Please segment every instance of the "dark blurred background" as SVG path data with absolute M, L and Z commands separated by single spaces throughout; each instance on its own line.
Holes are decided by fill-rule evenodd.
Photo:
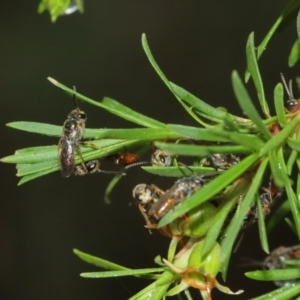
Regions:
M 144 114 L 167 123 L 197 125 L 183 110 L 152 69 L 141 47 L 141 34 L 145 31 L 153 54 L 168 78 L 214 106 L 225 106 L 230 112 L 241 113 L 234 98 L 230 77 L 233 69 L 237 69 L 242 77 L 245 70 L 245 46 L 248 35 L 254 30 L 257 46 L 284 8 L 286 1 L 176 1 L 172 0 L 158 1 L 85 1 L 85 13 L 61 17 L 55 24 L 51 23 L 48 13 L 37 15 L 38 1 L 16 1 L 2 1 L 0 16 L 1 47 L 0 51 L 1 77 L 0 99 L 1 103 L 1 157 L 12 154 L 15 150 L 33 146 L 57 144 L 58 139 L 14 130 L 5 126 L 7 122 L 27 120 L 62 125 L 73 105 L 71 98 L 46 80 L 49 75 L 70 87 L 75 84 L 79 92 L 95 100 L 101 100 L 103 96 L 109 96 Z M 18 187 L 15 165 L 1 164 L 0 241 L 0 299 L 90 299 L 127 299 L 149 283 L 141 279 L 132 278 L 88 280 L 79 277 L 79 272 L 99 270 L 79 260 L 72 252 L 73 248 L 134 268 L 154 267 L 154 257 L 159 254 L 165 258 L 169 240 L 157 233 L 150 236 L 144 226 L 144 221 L 132 200 L 131 191 L 135 184 L 148 181 L 151 177 L 139 168 L 132 168 L 113 193 L 111 206 L 103 203 L 103 193 L 111 177 L 99 174 L 82 178 L 62 178 L 57 172 Z M 287 79 L 292 78 L 297 74 L 298 66 L 291 70 L 287 66 L 287 57 L 292 44 L 296 39 L 296 27 L 294 22 L 275 35 L 260 63 L 267 99 L 272 102 L 274 86 L 280 81 L 279 73 L 283 71 Z M 244 288 L 245 292 L 236 299 L 248 299 L 276 287 L 272 283 L 266 284 L 246 279 L 243 274 L 246 269 L 239 267 L 242 257 L 260 260 L 265 256 L 261 249 L 257 236 L 257 226 L 253 226 L 245 235 L 240 247 L 234 255 L 226 284 L 234 291 Z M 88 128 L 130 128 L 134 125 L 80 102 L 80 106 L 88 115 Z M 283 225 L 270 238 L 270 247 L 297 244 L 296 237 Z M 171 184 L 160 177 L 155 183 L 164 188 Z M 214 290 L 213 295 L 218 299 L 232 299 Z M 249 87 L 253 99 L 257 100 L 251 81 Z

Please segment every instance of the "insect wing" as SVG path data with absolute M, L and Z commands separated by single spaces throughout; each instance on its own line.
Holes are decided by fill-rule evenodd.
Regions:
M 59 141 L 59 156 L 61 167 L 61 172 L 62 176 L 67 178 L 68 177 L 73 173 L 75 167 L 74 148 L 74 144 L 64 137 L 62 137 Z

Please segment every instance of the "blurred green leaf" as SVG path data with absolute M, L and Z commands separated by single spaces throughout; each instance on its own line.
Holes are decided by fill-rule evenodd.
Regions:
M 278 224 L 290 211 L 290 206 L 289 201 L 284 201 L 270 216 L 268 219 L 267 226 L 267 232 L 270 233 Z
M 148 172 L 155 175 L 169 177 L 180 177 L 198 175 L 203 175 L 211 173 L 215 171 L 216 170 L 212 168 L 198 167 L 190 166 L 166 167 L 154 166 L 156 167 L 148 166 L 144 166 L 141 168 Z
M 153 128 L 162 128 L 167 125 L 164 124 L 137 112 L 114 100 L 110 98 L 104 98 L 102 103 L 93 100 L 67 87 L 56 80 L 50 77 L 46 78 L 53 84 L 66 92 L 71 95 L 75 95 L 77 99 L 79 99 L 85 102 L 90 104 L 104 109 L 110 113 L 118 116 L 119 117 L 142 126 Z
M 288 280 L 300 278 L 300 269 L 296 269 L 296 268 L 289 269 L 285 268 L 285 269 L 270 270 L 260 271 L 256 271 L 246 272 L 245 275 L 249 278 L 257 280 L 266 281 L 267 281 Z
M 288 60 L 288 63 L 289 67 L 293 67 L 297 62 L 299 60 L 300 52 L 300 41 L 298 40 L 296 40 L 292 47 Z
M 268 163 L 268 159 L 264 159 L 260 164 L 257 171 L 251 179 L 252 181 L 250 186 L 242 202 L 233 219 L 223 234 L 227 236 L 221 241 L 222 255 L 222 276 L 225 282 L 230 257 L 232 253 L 232 249 L 237 236 L 240 230 L 244 220 L 244 216 L 246 215 L 249 208 L 254 200 L 254 196 L 258 190 L 261 185 L 266 168 Z M 257 156 L 252 155 L 254 159 Z M 233 168 L 228 171 L 235 169 Z
M 296 283 L 289 286 L 283 287 L 281 287 L 277 289 L 267 293 L 258 297 L 252 298 L 249 300 L 263 300 L 270 299 L 282 300 L 287 300 L 291 299 L 295 296 L 297 296 L 300 292 L 300 283 Z
M 264 219 L 264 215 L 260 197 L 258 195 L 256 198 L 256 204 L 258 215 L 258 222 L 259 226 L 258 227 L 259 231 L 259 235 L 262 248 L 264 252 L 268 254 L 270 253 L 268 243 L 266 228 Z
M 229 213 L 237 203 L 240 196 L 245 188 L 247 188 L 247 184 L 243 181 L 233 185 L 230 189 L 221 199 L 221 203 L 218 207 L 217 212 L 215 216 L 205 237 L 204 243 L 201 256 L 205 256 L 210 251 L 212 247 L 220 236 L 221 231 L 223 228 L 225 222 L 226 224 L 226 219 Z
M 243 111 L 253 122 L 261 132 L 264 136 L 266 140 L 271 138 L 272 136 L 262 121 L 250 98 L 247 91 L 244 86 L 237 72 L 238 71 L 233 71 L 232 76 L 232 81 L 234 92 L 239 104 Z
M 125 270 L 129 271 L 132 269 L 127 268 L 117 264 L 111 262 L 89 254 L 83 252 L 77 249 L 73 249 L 74 254 L 78 256 L 79 258 L 88 263 L 96 266 L 111 270 L 117 270 L 115 271 Z
M 281 83 L 278 83 L 275 88 L 274 93 L 274 102 L 275 106 L 276 114 L 278 118 L 279 124 L 283 127 L 285 126 L 287 122 L 286 120 L 284 104 L 283 93 L 283 87 Z
M 251 76 L 255 86 L 258 96 L 260 103 L 260 105 L 265 116 L 268 117 L 270 116 L 270 112 L 265 97 L 263 85 L 257 61 L 254 42 L 254 33 L 252 32 L 249 36 L 246 47 L 247 67 L 247 69 Z M 250 117 L 248 110 L 247 111 L 244 107 L 244 110 L 253 121 L 254 121 L 253 117 Z
M 248 148 L 243 146 L 238 145 L 210 146 L 199 146 L 195 145 L 166 143 L 156 142 L 155 144 L 158 148 L 169 152 L 173 154 L 188 156 L 202 157 L 209 156 L 209 155 L 217 153 L 232 154 L 250 153 L 251 149 Z
M 146 269 L 140 269 L 130 270 L 112 271 L 92 272 L 81 273 L 80 276 L 86 278 L 107 278 L 116 277 L 129 276 L 142 275 L 152 273 L 160 272 L 164 271 L 164 268 L 150 268 Z

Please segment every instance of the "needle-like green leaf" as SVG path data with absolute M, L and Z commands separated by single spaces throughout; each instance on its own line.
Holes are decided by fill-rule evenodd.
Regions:
M 298 40 L 296 40 L 291 49 L 290 54 L 288 58 L 288 63 L 289 67 L 293 67 L 297 62 L 299 60 L 300 54 L 300 41 Z
M 259 231 L 259 235 L 262 248 L 263 249 L 265 253 L 269 254 L 270 253 L 268 243 L 266 228 L 264 218 L 265 217 L 263 211 L 260 197 L 256 197 L 256 204 L 258 215 L 258 222 L 259 226 L 258 227 Z
M 233 71 L 232 76 L 232 81 L 234 92 L 239 104 L 243 111 L 253 122 L 261 132 L 266 140 L 270 139 L 272 136 L 271 134 L 264 124 L 259 114 L 255 108 L 246 89 L 245 88 L 237 72 L 238 71 Z
M 287 300 L 291 299 L 296 296 L 300 293 L 300 283 L 296 283 L 288 286 L 282 287 L 267 293 L 258 297 L 252 298 L 249 300 L 267 300 L 265 299 Z
M 276 114 L 278 118 L 279 124 L 283 127 L 287 124 L 286 119 L 284 106 L 283 87 L 281 83 L 278 83 L 275 88 L 274 93 L 274 99 Z
M 250 73 L 256 89 L 260 103 L 263 112 L 266 117 L 270 117 L 270 112 L 265 97 L 263 85 L 257 61 L 254 42 L 254 33 L 252 32 L 249 36 L 246 47 L 247 67 L 247 71 Z M 253 121 L 255 121 L 249 116 L 248 111 L 244 109 L 244 110 Z
M 268 159 L 264 159 L 261 163 L 258 168 L 258 169 L 252 179 L 252 183 L 245 196 L 234 218 L 230 224 L 225 231 L 226 238 L 221 241 L 222 255 L 222 262 L 223 260 L 222 269 L 222 276 L 225 281 L 226 277 L 229 261 L 232 251 L 234 243 L 244 220 L 244 216 L 246 215 L 249 208 L 254 200 L 254 196 L 258 190 L 261 185 L 268 161 Z
M 106 278 L 117 277 L 130 276 L 143 275 L 151 273 L 155 273 L 164 271 L 164 268 L 150 268 L 146 269 L 138 269 L 130 270 L 112 271 L 92 272 L 81 273 L 80 276 L 84 278 Z
M 102 108 L 113 114 L 126 120 L 137 124 L 143 126 L 153 128 L 162 128 L 166 125 L 162 123 L 137 112 L 136 112 L 120 103 L 112 99 L 108 98 L 104 98 L 102 103 L 93 100 L 67 87 L 56 80 L 50 77 L 46 78 L 53 84 L 58 87 L 65 91 L 71 95 L 76 95 L 77 98 L 92 105 Z
M 278 270 L 280 269 L 274 270 L 258 271 L 246 272 L 245 275 L 249 278 L 257 280 L 266 281 L 288 280 L 295 279 L 300 279 L 300 269 L 293 268 L 291 269 L 286 269 Z
M 218 153 L 231 154 L 242 154 L 251 153 L 251 149 L 248 148 L 243 146 L 238 145 L 210 146 L 200 146 L 194 145 L 166 143 L 156 142 L 155 145 L 160 149 L 162 149 L 169 152 L 173 154 L 189 156 L 202 157 L 208 156 L 212 154 Z

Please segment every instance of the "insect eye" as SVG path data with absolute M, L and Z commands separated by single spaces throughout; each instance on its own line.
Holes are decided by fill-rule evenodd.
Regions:
M 71 121 L 67 121 L 64 125 L 65 128 L 70 130 L 74 130 L 72 129 L 76 128 L 77 123 L 75 121 L 69 120 Z
M 164 164 L 165 162 L 165 157 L 162 155 L 159 156 L 160 161 Z
M 298 101 L 296 100 L 289 100 L 290 101 L 287 101 L 286 107 L 290 112 L 298 103 Z
M 81 113 L 77 116 L 79 116 L 79 118 L 86 120 L 87 117 L 85 113 Z
M 86 162 L 86 167 L 88 171 L 89 172 L 93 171 L 97 166 L 97 161 L 91 161 L 87 163 Z

